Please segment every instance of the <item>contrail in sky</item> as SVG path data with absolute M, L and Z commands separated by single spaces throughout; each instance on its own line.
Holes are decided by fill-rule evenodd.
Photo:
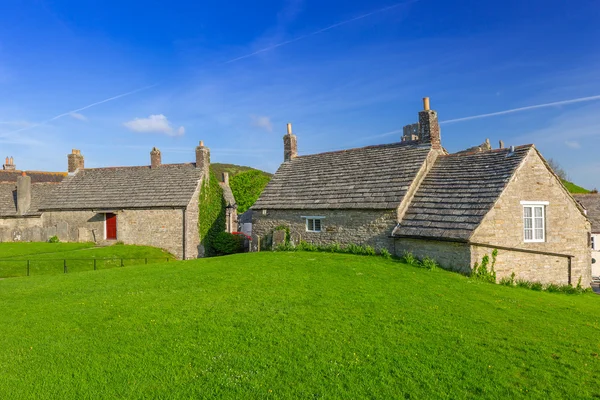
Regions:
M 50 122 L 80 111 L 105 103 L 124 97 L 143 91 L 149 89 L 158 85 L 159 84 L 155 84 L 124 93 L 90 104 L 83 107 L 60 114 L 42 122 L 24 127 L 4 134 L 0 134 L 0 137 L 5 137 L 17 133 L 30 129 L 44 125 Z
M 600 95 L 596 95 L 592 96 L 573 99 L 554 102 L 523 107 L 507 110 L 497 112 L 489 113 L 466 117 L 442 121 L 439 122 L 443 124 L 459 122 L 491 117 L 536 109 L 569 104 L 592 101 L 596 100 L 600 100 Z
M 222 64 L 227 64 L 251 57 L 255 55 L 269 51 L 283 46 L 289 44 L 314 36 L 338 27 L 380 13 L 396 8 L 400 6 L 407 5 L 421 0 L 414 0 L 405 2 L 398 3 L 361 15 L 332 25 L 304 35 L 276 44 L 272 45 L 249 54 L 232 59 L 225 62 Z

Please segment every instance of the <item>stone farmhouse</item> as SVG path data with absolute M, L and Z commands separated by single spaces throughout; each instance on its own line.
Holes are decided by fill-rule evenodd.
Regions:
M 591 238 L 592 264 L 592 277 L 596 280 L 600 280 L 600 195 L 596 193 L 592 194 L 574 194 L 575 199 L 585 208 L 586 214 L 591 222 Z
M 409 250 L 418 258 L 431 257 L 446 268 L 467 272 L 486 255 L 497 249 L 498 255 L 495 267 L 499 279 L 514 272 L 517 278 L 547 283 L 574 284 L 581 278 L 583 285 L 591 282 L 590 223 L 582 207 L 563 186 L 534 145 L 492 149 L 488 143 L 451 155 L 442 147 L 437 113 L 429 108 L 429 98 L 424 98 L 424 110 L 419 112 L 419 123 L 405 127 L 402 142 L 309 155 L 298 155 L 297 140 L 289 125 L 284 139 L 284 162 L 253 207 L 253 234 L 266 241 L 276 228 L 283 225 L 289 227 L 292 238 L 318 244 L 365 244 L 400 255 Z
M 196 163 L 162 164 L 160 151 L 154 147 L 150 154 L 150 165 L 127 167 L 85 168 L 83 156 L 79 150 L 74 150 L 68 156 L 68 173 L 47 173 L 19 171 L 9 165 L 0 174 L 0 241 L 44 241 L 55 235 L 62 241 L 104 243 L 118 240 L 126 244 L 148 245 L 165 249 L 184 260 L 204 255 L 198 232 L 198 201 L 202 182 L 209 178 L 210 150 L 201 143 L 196 149 Z M 235 201 L 227 184 L 221 184 L 226 193 L 225 200 L 229 210 L 235 210 Z M 228 211 L 228 216 L 236 217 L 232 211 Z

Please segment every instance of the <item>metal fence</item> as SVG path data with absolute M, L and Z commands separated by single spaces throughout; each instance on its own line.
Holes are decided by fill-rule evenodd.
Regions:
M 77 272 L 93 270 L 106 269 L 136 265 L 141 265 L 164 262 L 168 262 L 172 259 L 168 257 L 162 257 L 160 258 L 75 258 L 67 259 L 63 258 L 33 259 L 12 258 L 8 259 L 0 259 L 0 278 L 37 275 L 50 275 L 73 272 Z

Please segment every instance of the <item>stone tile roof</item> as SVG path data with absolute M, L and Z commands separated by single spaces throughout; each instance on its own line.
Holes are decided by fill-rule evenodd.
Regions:
M 394 231 L 394 236 L 411 236 L 467 240 L 494 204 L 533 145 L 518 146 L 512 154 L 509 149 L 504 149 L 482 152 L 445 155 L 438 157 L 434 165 L 421 184 L 400 224 Z
M 592 233 L 600 233 L 600 194 L 573 194 L 573 197 L 585 208 L 587 212 L 587 216 L 591 223 Z
M 108 209 L 119 208 L 185 207 L 189 202 L 202 176 L 202 168 L 196 168 L 194 163 L 186 164 L 163 164 L 156 169 L 148 166 L 96 168 L 82 170 L 73 175 L 69 175 L 42 203 L 39 209 L 46 210 Z
M 27 175 L 31 177 L 31 183 L 54 182 L 60 182 L 67 176 L 67 172 L 55 172 L 33 171 L 25 171 Z M 22 175 L 23 171 L 19 170 L 0 170 L 0 182 L 17 182 L 17 178 Z
M 404 142 L 310 155 L 300 156 L 282 164 L 252 208 L 257 209 L 395 209 L 400 203 L 431 149 L 430 145 L 419 145 L 408 142 Z
M 223 190 L 223 197 L 227 206 L 230 207 L 235 207 L 236 205 L 236 201 L 229 185 L 228 185 L 223 182 L 219 182 L 219 184 Z
M 17 206 L 16 183 L 0 183 L 0 217 L 6 217 L 17 216 Z M 58 187 L 58 183 L 33 183 L 31 186 L 31 202 L 29 210 L 24 216 L 37 216 L 42 214 L 39 210 L 41 202 L 52 193 L 51 192 Z

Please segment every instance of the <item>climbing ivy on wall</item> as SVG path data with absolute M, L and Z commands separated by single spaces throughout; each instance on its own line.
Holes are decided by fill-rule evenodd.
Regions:
M 213 242 L 219 233 L 225 231 L 225 211 L 226 205 L 223 196 L 223 191 L 216 177 L 211 172 L 209 180 L 205 180 L 202 184 L 199 197 L 199 220 L 198 225 L 200 240 L 205 249 L 205 256 L 211 256 L 215 254 Z
M 270 176 L 259 170 L 250 170 L 236 175 L 230 179 L 230 185 L 238 207 L 237 210 L 239 214 L 243 213 L 251 207 L 259 197 L 264 189 L 271 179 Z

